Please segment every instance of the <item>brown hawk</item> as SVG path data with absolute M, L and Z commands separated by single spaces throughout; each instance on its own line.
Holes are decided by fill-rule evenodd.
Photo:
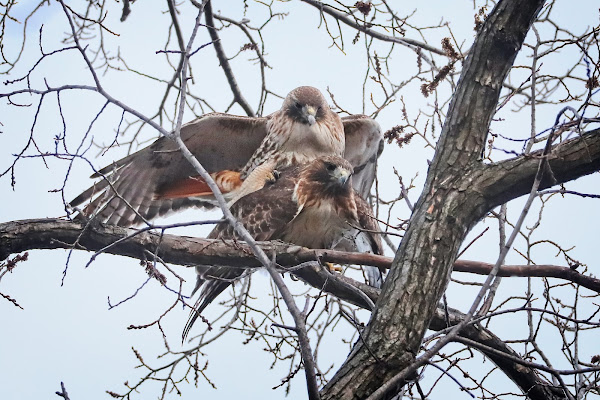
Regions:
M 261 189 L 242 198 L 231 207 L 231 211 L 257 241 L 279 240 L 311 248 L 333 248 L 343 241 L 347 250 L 367 252 L 382 254 L 383 250 L 377 222 L 372 216 L 371 208 L 353 188 L 350 177 L 353 171 L 351 164 L 344 159 L 336 156 L 329 156 L 316 159 L 309 163 L 289 167 L 281 170 L 279 178 L 273 183 L 268 183 Z M 184 340 L 201 312 L 223 291 L 244 273 L 241 269 L 217 266 L 197 266 L 196 270 L 198 274 L 197 281 L 193 294 L 201 287 L 201 292 L 183 332 Z M 235 239 L 239 238 L 231 225 L 225 221 L 215 227 L 208 237 L 214 239 Z
M 355 187 L 364 198 L 368 195 L 375 175 L 375 163 L 383 144 L 380 126 L 372 119 L 362 115 L 341 118 L 331 110 L 322 94 L 316 88 L 304 86 L 295 89 L 288 94 L 281 109 L 266 117 L 246 117 L 217 113 L 207 114 L 181 127 L 181 137 L 189 149 L 212 176 L 228 200 L 235 200 L 245 194 L 259 188 L 252 183 L 244 186 L 244 182 L 259 165 L 267 163 L 278 168 L 309 161 L 318 157 L 331 154 L 345 157 L 355 168 Z M 210 206 L 213 195 L 208 186 L 196 173 L 171 140 L 162 136 L 150 146 L 113 163 L 91 176 L 104 178 L 74 199 L 70 204 L 74 207 L 87 203 L 82 212 L 87 216 L 95 215 L 101 222 L 123 226 L 131 226 L 178 209 L 194 206 Z M 261 175 L 254 180 L 262 180 Z

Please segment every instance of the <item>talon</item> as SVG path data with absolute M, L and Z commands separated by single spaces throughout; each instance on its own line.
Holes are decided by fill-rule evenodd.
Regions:
M 273 184 L 278 180 L 280 176 L 280 172 L 277 170 L 272 170 L 267 174 L 266 179 L 265 178 L 266 183 Z
M 336 265 L 330 262 L 325 262 L 324 265 L 328 268 L 330 272 L 342 272 L 342 267 L 338 265 Z

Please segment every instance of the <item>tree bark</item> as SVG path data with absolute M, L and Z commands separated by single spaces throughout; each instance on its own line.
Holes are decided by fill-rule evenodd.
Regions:
M 246 269 L 261 266 L 248 245 L 242 242 L 216 240 L 167 234 L 160 234 L 100 224 L 89 225 L 57 219 L 33 219 L 0 223 L 0 261 L 14 254 L 36 249 L 75 249 L 119 255 L 144 260 L 157 253 L 164 262 L 179 265 L 220 265 Z M 393 258 L 371 254 L 319 249 L 308 249 L 280 242 L 260 242 L 261 248 L 269 254 L 275 254 L 277 263 L 284 268 L 293 267 L 293 273 L 314 287 L 327 292 L 343 300 L 371 311 L 371 306 L 355 289 L 361 290 L 372 303 L 379 297 L 379 291 L 374 292 L 372 287 L 339 274 L 331 274 L 324 269 L 307 263 L 312 262 L 329 262 L 341 264 L 364 265 L 388 268 L 392 265 Z M 568 280 L 600 294 L 600 279 L 582 274 L 571 268 L 554 265 L 502 265 L 497 276 L 512 277 L 548 277 Z M 464 272 L 482 275 L 488 275 L 494 265 L 488 263 L 461 259 L 454 263 L 453 271 Z M 294 268 L 304 263 L 306 267 L 299 269 Z
M 445 289 L 460 246 L 469 230 L 491 209 L 485 195 L 473 189 L 473 179 L 480 176 L 486 168 L 479 159 L 485 145 L 489 126 L 497 104 L 501 88 L 530 27 L 543 4 L 542 0 L 505 0 L 498 3 L 484 23 L 466 60 L 442 130 L 435 155 L 429 170 L 424 189 L 416 205 L 408 228 L 399 248 L 377 304 L 361 341 L 322 391 L 322 399 L 364 399 L 397 374 L 410 366 L 419 351 L 422 339 Z M 395 395 L 397 387 L 387 392 L 386 398 Z
M 159 253 L 164 262 L 182 265 L 221 263 L 241 268 L 260 266 L 247 244 L 198 238 L 148 232 L 139 233 L 135 230 L 100 224 L 85 224 L 57 219 L 14 221 L 0 224 L 0 259 L 5 259 L 10 255 L 33 249 L 76 249 L 97 252 L 102 250 L 107 253 L 145 259 L 156 253 L 156 246 L 160 246 Z M 481 345 L 478 349 L 487 356 L 533 400 L 562 398 L 560 389 L 542 380 L 533 369 L 511 359 L 504 357 L 502 353 L 520 359 L 519 355 L 491 332 L 474 323 L 464 329 L 460 335 Z M 380 296 L 380 290 L 339 274 L 332 275 L 323 268 L 309 265 L 300 269 L 295 269 L 293 273 L 313 286 L 326 291 L 341 299 L 370 310 L 370 303 L 376 302 Z M 293 266 L 310 261 L 357 262 L 361 263 L 376 261 L 377 265 L 388 266 L 392 262 L 388 257 L 324 250 L 313 250 L 276 242 L 262 242 L 261 247 L 269 253 L 275 253 L 279 264 L 283 266 Z M 459 323 L 465 316 L 459 311 L 438 306 L 429 328 L 435 330 L 441 330 Z M 457 261 L 458 270 L 479 268 L 484 271 L 491 266 L 467 261 Z M 490 347 L 497 352 L 485 351 Z

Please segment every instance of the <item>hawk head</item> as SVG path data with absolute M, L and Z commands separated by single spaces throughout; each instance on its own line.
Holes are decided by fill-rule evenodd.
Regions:
M 296 188 L 296 196 L 301 204 L 312 198 L 334 198 L 351 196 L 353 191 L 350 178 L 353 172 L 353 168 L 349 162 L 342 158 L 337 156 L 327 156 L 316 159 L 308 164 L 301 170 Z
M 307 86 L 302 86 L 295 89 L 288 94 L 282 106 L 282 111 L 288 116 L 297 122 L 311 126 L 325 117 L 330 110 L 328 105 L 325 99 L 319 90 L 313 87 Z

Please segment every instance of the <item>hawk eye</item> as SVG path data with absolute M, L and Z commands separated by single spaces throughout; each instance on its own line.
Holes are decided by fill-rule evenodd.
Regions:
M 303 108 L 302 107 L 301 103 L 297 102 L 296 101 L 295 106 L 299 109 Z
M 334 164 L 327 163 L 327 170 L 332 172 L 335 171 L 336 167 Z

